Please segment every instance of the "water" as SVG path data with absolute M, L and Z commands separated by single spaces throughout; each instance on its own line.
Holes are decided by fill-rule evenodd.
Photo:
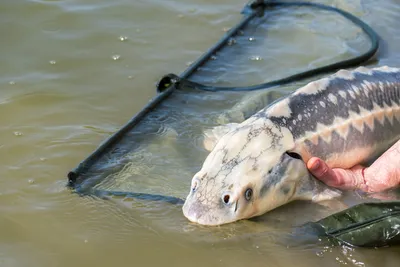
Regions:
M 72 194 L 65 188 L 66 173 L 98 146 L 102 141 L 119 128 L 155 94 L 155 82 L 167 72 L 180 73 L 221 37 L 224 31 L 238 21 L 244 2 L 214 3 L 204 0 L 172 1 L 90 1 L 3 0 L 0 4 L 1 63 L 0 68 L 0 154 L 2 165 L 0 172 L 0 266 L 107 266 L 111 265 L 180 266 L 321 266 L 398 266 L 400 250 L 396 248 L 369 250 L 332 246 L 324 240 L 319 241 L 305 235 L 291 235 L 293 225 L 313 219 L 329 211 L 319 206 L 295 203 L 265 216 L 261 222 L 247 221 L 213 229 L 192 225 L 184 218 L 179 206 L 131 200 L 116 199 L 109 201 Z M 243 57 L 239 56 L 223 65 L 208 79 L 211 69 L 203 68 L 199 74 L 204 82 L 228 85 L 258 83 L 309 67 L 354 55 L 366 45 L 359 31 L 337 21 L 330 16 L 296 13 L 305 18 L 300 23 L 292 17 L 274 15 L 270 26 L 265 50 L 246 50 Z M 232 109 L 234 94 L 223 97 L 202 94 L 198 97 L 211 98 L 208 106 L 185 105 L 185 113 L 193 127 L 185 136 L 179 129 L 161 128 L 162 137 L 148 143 L 145 150 L 155 161 L 141 165 L 134 172 L 142 175 L 142 183 L 129 184 L 122 178 L 119 183 L 103 184 L 107 189 L 134 188 L 138 184 L 153 191 L 184 197 L 193 174 L 205 153 L 196 141 L 203 124 L 211 125 L 244 117 L 239 104 Z M 398 21 L 400 5 L 396 0 L 373 1 L 369 0 L 323 1 L 336 5 L 366 20 L 385 40 L 377 65 L 399 66 L 400 53 Z M 179 105 L 196 101 L 183 93 L 170 102 Z M 297 87 L 298 83 L 275 89 L 274 98 Z M 256 29 L 253 40 L 236 40 L 240 42 L 256 43 L 261 40 L 263 29 Z M 185 143 L 175 142 L 182 136 L 192 141 L 193 153 L 185 149 Z M 245 95 L 252 104 L 260 93 Z M 206 110 L 205 121 L 193 115 Z M 160 179 L 150 181 L 145 179 L 149 173 Z M 162 154 L 156 147 L 165 144 Z M 164 177 L 176 176 L 172 181 Z M 192 156 L 183 160 L 181 155 Z

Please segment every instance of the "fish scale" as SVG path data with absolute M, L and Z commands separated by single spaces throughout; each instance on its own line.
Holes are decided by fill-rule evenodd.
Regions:
M 346 168 L 375 157 L 388 145 L 399 139 L 400 117 L 400 73 L 399 69 L 384 67 L 372 69 L 361 67 L 352 72 L 343 70 L 339 72 L 330 79 L 311 83 L 299 89 L 286 100 L 274 106 L 272 114 L 268 109 L 257 114 L 256 116 L 266 116 L 276 124 L 289 128 L 295 140 L 296 150 L 306 162 L 310 157 L 315 156 L 325 159 L 333 167 L 341 167 Z M 371 146 L 370 151 L 361 157 L 349 157 L 349 151 L 353 150 L 357 155 L 357 148 L 364 148 Z M 290 116 L 273 116 L 277 108 L 284 109 L 290 109 Z M 383 148 L 372 147 L 371 144 L 375 144 Z

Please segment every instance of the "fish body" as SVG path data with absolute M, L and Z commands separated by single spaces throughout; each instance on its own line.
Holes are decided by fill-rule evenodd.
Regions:
M 341 70 L 330 76 L 314 81 L 295 91 L 291 94 L 258 112 L 240 124 L 230 124 L 223 128 L 219 127 L 217 132 L 220 138 L 214 143 L 207 144 L 211 151 L 199 172 L 194 175 L 189 194 L 183 206 L 183 213 L 191 221 L 205 225 L 218 225 L 258 216 L 294 200 L 310 200 L 316 202 L 340 196 L 340 191 L 330 188 L 313 177 L 306 168 L 306 162 L 312 157 L 318 157 L 326 161 L 330 167 L 350 168 L 358 164 L 366 164 L 374 159 L 400 139 L 400 69 L 386 66 L 372 69 L 361 67 L 352 71 Z

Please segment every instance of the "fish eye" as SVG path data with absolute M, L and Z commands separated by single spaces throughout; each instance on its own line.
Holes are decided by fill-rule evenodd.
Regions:
M 248 202 L 252 197 L 253 193 L 253 190 L 250 188 L 248 188 L 245 192 L 245 197 Z

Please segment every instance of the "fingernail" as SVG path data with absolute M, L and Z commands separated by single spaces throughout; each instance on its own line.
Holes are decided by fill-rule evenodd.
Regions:
M 320 165 L 320 161 L 318 160 L 316 160 L 311 167 L 312 170 L 317 170 L 318 169 Z

